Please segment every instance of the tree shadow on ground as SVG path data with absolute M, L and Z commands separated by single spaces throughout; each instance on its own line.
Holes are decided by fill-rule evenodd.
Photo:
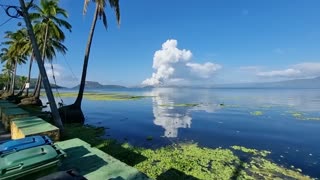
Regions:
M 125 148 L 120 144 L 115 141 L 109 141 L 109 143 L 99 149 L 103 151 L 121 161 L 129 165 L 130 166 L 134 166 L 146 160 L 147 158 L 144 156 L 136 152 L 129 148 Z
M 144 156 L 136 152 L 131 148 L 125 148 L 115 140 L 105 139 L 101 138 L 105 131 L 105 129 L 100 127 L 86 126 L 85 124 L 85 126 L 78 124 L 69 124 L 64 126 L 65 128 L 65 137 L 63 137 L 63 139 L 67 139 L 78 138 L 88 143 L 93 147 L 95 147 L 110 155 L 119 160 L 131 166 L 133 166 L 142 162 L 148 159 Z
M 171 179 L 178 180 L 197 180 L 199 179 L 190 175 L 185 174 L 185 173 L 173 168 L 171 168 L 165 172 L 161 174 L 157 177 L 157 180 L 167 180 Z
M 85 147 L 81 146 L 76 146 L 78 147 L 74 147 L 63 150 L 67 153 L 67 158 L 63 160 L 62 164 L 59 168 L 59 170 L 65 170 L 74 169 L 80 173 L 81 175 L 85 175 L 95 171 L 102 167 L 103 166 L 107 165 L 108 163 L 101 158 L 96 155 L 92 155 Z

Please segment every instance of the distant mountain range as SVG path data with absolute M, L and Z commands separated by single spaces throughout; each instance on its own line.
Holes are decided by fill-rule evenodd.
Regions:
M 298 79 L 290 80 L 275 82 L 271 82 L 251 83 L 247 83 L 229 84 L 218 84 L 211 87 L 212 88 L 290 88 L 294 89 L 313 88 L 320 88 L 320 77 L 315 77 L 317 78 L 307 79 Z
M 314 88 L 319 88 L 320 90 L 320 77 L 315 77 L 317 78 L 307 79 L 298 79 L 282 81 L 274 82 L 249 83 L 245 83 L 223 84 L 219 84 L 208 86 L 181 86 L 177 85 L 173 86 L 166 86 L 164 87 L 183 88 L 284 88 L 293 89 Z M 94 81 L 86 81 L 85 89 L 120 89 L 129 88 L 124 86 L 118 85 L 103 85 L 98 82 Z M 141 86 L 137 86 L 132 88 L 156 88 L 153 86 L 146 86 L 142 87 Z M 79 89 L 79 85 L 76 86 L 71 89 Z
M 187 85 L 174 85 L 166 86 L 164 87 L 181 88 L 249 88 L 275 88 L 300 89 L 315 88 L 319 88 L 320 90 L 320 77 L 315 77 L 317 78 L 305 79 L 298 79 L 282 81 L 274 82 L 266 82 L 256 83 L 258 82 L 252 83 L 235 83 L 225 84 L 205 85 L 199 85 L 195 86 L 191 85 L 185 86 Z M 155 88 L 152 86 L 146 86 L 142 88 Z
M 98 82 L 92 81 L 86 81 L 85 88 L 86 89 L 115 89 L 126 88 L 128 87 L 117 85 L 103 85 Z M 78 85 L 72 88 L 73 89 L 79 89 L 80 85 Z

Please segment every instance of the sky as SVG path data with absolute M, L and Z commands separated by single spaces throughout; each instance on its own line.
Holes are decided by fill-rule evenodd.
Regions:
M 89 63 L 87 80 L 97 81 L 103 84 L 115 84 L 128 86 L 147 85 L 207 85 L 250 82 L 267 82 L 301 78 L 311 78 L 320 76 L 320 0 L 267 0 L 263 1 L 251 0 L 203 0 L 199 1 L 167 0 L 158 1 L 142 0 L 129 1 L 120 0 L 121 23 L 118 27 L 113 10 L 107 7 L 108 29 L 104 28 L 101 19 L 97 24 L 92 45 Z M 72 32 L 64 31 L 67 37 L 64 43 L 69 50 L 65 56 L 59 55 L 53 60 L 54 72 L 58 84 L 69 87 L 79 84 L 81 75 L 85 49 L 94 11 L 94 3 L 90 4 L 86 15 L 82 14 L 83 1 L 65 0 L 60 0 L 60 6 L 68 11 L 69 16 L 68 20 L 73 27 Z M 0 41 L 4 41 L 4 32 L 8 30 L 14 30 L 18 28 L 17 23 L 23 19 L 13 19 L 0 27 Z M 7 20 L 8 16 L 0 8 L 0 25 Z M 18 67 L 18 74 L 27 74 L 28 65 Z M 0 4 L 18 4 L 18 0 L 0 0 Z M 34 65 L 32 76 L 37 77 L 37 64 Z M 48 64 L 46 64 L 49 77 L 53 75 Z

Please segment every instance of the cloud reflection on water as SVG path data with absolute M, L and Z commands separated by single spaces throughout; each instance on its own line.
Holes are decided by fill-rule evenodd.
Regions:
M 192 98 L 192 94 L 183 92 L 185 90 L 180 89 L 160 88 L 154 88 L 148 95 L 152 96 L 153 108 L 153 112 L 155 119 L 153 121 L 155 125 L 162 126 L 165 130 L 164 135 L 165 137 L 174 138 L 178 137 L 178 128 L 191 128 L 192 121 L 192 117 L 191 112 L 194 111 L 204 111 L 208 113 L 212 113 L 216 111 L 216 110 L 220 108 L 218 104 L 209 102 L 213 100 L 204 94 L 197 95 L 195 99 Z M 193 104 L 195 103 L 200 105 L 194 106 L 174 106 L 177 104 L 186 104 L 188 103 Z M 185 92 L 190 92 L 189 90 Z

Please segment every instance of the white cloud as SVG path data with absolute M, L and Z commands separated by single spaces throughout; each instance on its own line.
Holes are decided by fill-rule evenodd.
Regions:
M 255 75 L 262 77 L 275 78 L 279 77 L 280 78 L 311 78 L 315 77 L 320 76 L 320 63 L 306 62 L 304 63 L 302 63 L 289 66 L 289 68 L 282 70 L 275 70 L 269 71 L 259 72 Z
M 283 70 L 276 70 L 272 71 L 262 72 L 257 73 L 258 76 L 267 77 L 294 77 L 298 76 L 301 72 L 301 71 L 294 69 L 287 69 Z
M 52 64 L 53 66 L 53 72 L 52 69 L 51 64 L 47 63 L 46 62 L 45 66 L 48 78 L 51 83 L 54 83 L 53 74 L 56 80 L 57 84 L 57 85 L 70 87 L 75 85 L 77 84 L 79 80 L 75 77 L 71 75 L 71 73 L 67 71 L 64 67 L 59 64 Z
M 192 73 L 202 78 L 207 78 L 211 77 L 213 73 L 214 73 L 218 70 L 222 68 L 222 66 L 218 64 L 214 64 L 210 62 L 207 62 L 203 64 L 193 63 L 187 63 L 186 66 L 190 67 Z
M 144 85 L 156 85 L 167 84 L 171 82 L 175 83 L 179 82 L 183 82 L 190 81 L 196 78 L 210 78 L 213 74 L 213 73 L 219 69 L 221 69 L 221 65 L 210 63 L 212 62 L 207 62 L 203 64 L 194 63 L 190 62 L 192 57 L 192 53 L 190 50 L 182 49 L 182 50 L 177 48 L 178 43 L 177 40 L 170 39 L 162 44 L 162 48 L 155 52 L 153 59 L 153 67 L 155 71 L 150 78 L 148 78 L 141 83 Z

